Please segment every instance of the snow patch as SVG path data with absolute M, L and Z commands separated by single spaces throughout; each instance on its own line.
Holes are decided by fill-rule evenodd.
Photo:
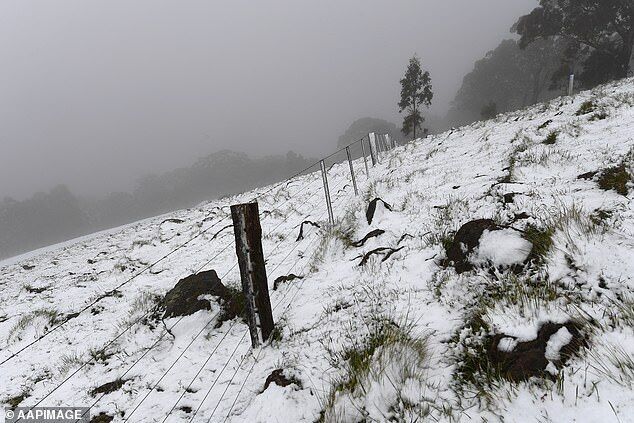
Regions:
M 480 264 L 491 263 L 496 266 L 509 266 L 521 263 L 525 261 L 530 253 L 532 248 L 532 243 L 522 238 L 517 231 L 510 229 L 502 229 L 504 230 L 491 231 L 485 230 L 480 239 L 479 246 L 474 253 L 470 260 L 473 264 Z

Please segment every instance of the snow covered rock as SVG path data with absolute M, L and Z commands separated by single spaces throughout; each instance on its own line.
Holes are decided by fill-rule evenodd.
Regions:
M 500 375 L 512 381 L 519 381 L 526 380 L 533 376 L 542 377 L 552 373 L 548 369 L 560 367 L 584 345 L 585 341 L 576 324 L 569 322 L 562 324 L 547 322 L 540 327 L 536 339 L 519 343 L 517 338 L 504 334 L 498 334 L 493 337 L 488 352 L 488 359 L 499 371 Z
M 478 219 L 467 223 L 462 226 L 455 235 L 452 242 L 446 251 L 448 264 L 453 264 L 458 274 L 462 273 L 473 269 L 473 264 L 469 261 L 469 257 L 479 245 L 480 238 L 485 230 L 492 231 L 499 227 L 490 219 Z
M 453 265 L 458 273 L 472 270 L 474 266 L 491 265 L 497 267 L 507 267 L 524 263 L 528 258 L 532 249 L 532 244 L 523 238 L 518 231 L 508 228 L 503 228 L 494 223 L 491 219 L 479 219 L 464 224 L 455 235 L 453 241 L 446 251 L 448 263 Z
M 384 215 L 385 211 L 392 211 L 392 207 L 390 205 L 380 198 L 374 198 L 369 204 L 367 209 L 366 214 L 367 223 L 370 225 L 375 218 L 375 217 L 379 217 Z
M 200 310 L 208 310 L 212 308 L 209 301 L 200 297 L 209 295 L 219 297 L 227 302 L 231 302 L 231 293 L 222 283 L 214 270 L 211 270 L 191 275 L 179 281 L 172 290 L 167 293 L 163 300 L 162 305 L 165 309 L 164 318 L 179 316 L 188 316 Z

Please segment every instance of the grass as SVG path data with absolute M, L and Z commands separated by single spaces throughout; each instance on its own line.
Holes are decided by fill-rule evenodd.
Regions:
M 554 131 L 550 133 L 542 143 L 542 144 L 549 145 L 553 145 L 556 143 L 559 133 L 556 131 Z
M 37 321 L 41 321 L 44 331 L 45 332 L 52 327 L 63 321 L 63 315 L 56 310 L 51 308 L 45 308 L 36 310 L 21 317 L 8 332 L 7 340 L 19 339 L 19 335 L 25 331 L 30 326 L 35 325 Z
M 588 114 L 594 111 L 596 107 L 596 106 L 594 102 L 590 100 L 583 103 L 582 104 L 576 113 L 577 116 L 580 116 Z
M 412 336 L 412 326 L 406 324 L 400 325 L 390 318 L 378 316 L 367 323 L 367 331 L 364 336 L 353 339 L 352 343 L 339 351 L 330 351 L 331 363 L 342 375 L 333 382 L 327 397 L 324 401 L 320 421 L 325 422 L 346 421 L 347 417 L 354 415 L 366 420 L 361 421 L 373 421 L 372 415 L 379 409 L 386 421 L 416 421 L 411 418 L 421 419 L 430 413 L 430 405 L 422 401 L 414 399 L 404 392 L 412 382 L 424 384 L 426 365 L 428 358 L 427 344 L 425 340 Z M 367 410 L 365 398 L 374 386 L 381 386 L 386 399 L 386 404 L 372 404 L 373 411 Z M 373 395 L 372 400 L 377 400 Z
M 528 225 L 524 232 L 523 237 L 532 243 L 532 249 L 529 255 L 529 260 L 538 266 L 543 264 L 553 245 L 553 236 L 556 228 L 547 226 L 542 228 L 532 225 Z
M 628 184 L 631 182 L 631 176 L 627 168 L 625 161 L 617 166 L 602 171 L 599 177 L 598 182 L 599 187 L 604 190 L 613 190 L 622 195 L 627 196 L 629 192 Z
M 3 402 L 7 404 L 10 409 L 14 409 L 20 405 L 29 395 L 29 391 L 22 391 L 21 393 L 12 397 L 10 397 Z
M 344 250 L 352 247 L 355 241 L 354 237 L 356 232 L 357 222 L 354 212 L 352 210 L 348 210 L 343 218 L 336 220 L 333 226 L 320 228 L 318 235 L 320 238 L 319 243 L 314 252 L 311 258 L 309 268 L 312 273 L 317 272 L 319 268 L 326 260 L 328 256 L 334 254 L 338 251 Z

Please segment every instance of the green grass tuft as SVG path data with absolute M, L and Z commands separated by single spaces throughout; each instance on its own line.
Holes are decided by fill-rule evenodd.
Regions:
M 613 190 L 622 195 L 627 196 L 629 192 L 628 184 L 631 180 L 631 177 L 624 162 L 619 165 L 605 170 L 600 175 L 598 181 L 599 187 L 604 190 Z
M 554 131 L 550 133 L 542 143 L 546 145 L 553 145 L 556 143 L 558 135 L 558 131 Z
M 588 114 L 594 111 L 596 107 L 595 103 L 592 101 L 586 101 L 581 105 L 579 109 L 576 113 L 577 116 Z

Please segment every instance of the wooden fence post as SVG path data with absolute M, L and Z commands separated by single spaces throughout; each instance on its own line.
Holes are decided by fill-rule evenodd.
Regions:
M 264 256 L 261 242 L 262 232 L 259 217 L 258 203 L 231 205 L 231 212 L 233 221 L 236 249 L 240 271 L 243 291 L 245 298 L 247 317 L 253 347 L 256 347 L 267 341 L 273 330 L 274 324 L 270 302 Z

